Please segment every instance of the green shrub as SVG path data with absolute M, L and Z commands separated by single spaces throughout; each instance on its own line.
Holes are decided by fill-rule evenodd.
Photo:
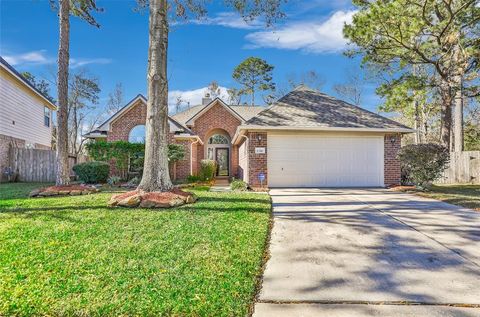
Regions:
M 111 176 L 107 179 L 107 183 L 111 186 L 114 186 L 118 184 L 121 180 L 122 179 L 118 176 Z
M 87 162 L 75 165 L 73 168 L 73 170 L 79 178 L 82 181 L 86 183 L 106 183 L 109 173 L 109 164 L 105 162 L 93 161 L 91 162 Z
M 398 154 L 398 157 L 400 161 L 404 180 L 408 180 L 420 187 L 425 188 L 429 186 L 432 182 L 440 177 L 447 166 L 450 158 L 448 149 L 438 144 L 428 143 L 430 144 L 414 144 L 405 146 L 401 148 Z
M 195 183 L 200 181 L 201 180 L 199 176 L 195 175 L 189 175 L 187 178 L 187 182 L 190 183 Z
M 138 186 L 141 180 L 139 177 L 135 177 L 131 179 L 127 182 L 127 186 L 130 187 L 134 187 Z
M 90 142 L 86 146 L 89 156 L 96 161 L 111 162 L 115 164 L 116 171 L 122 179 L 127 179 L 129 171 L 135 173 L 141 176 L 143 173 L 144 159 L 145 145 L 141 143 L 132 143 L 124 141 L 107 142 L 105 141 Z M 183 159 L 185 155 L 185 150 L 183 145 L 179 144 L 168 144 L 168 160 L 170 164 L 174 164 L 178 161 Z
M 216 169 L 216 161 L 212 160 L 204 159 L 205 160 L 201 160 L 200 173 L 199 175 L 201 180 L 206 181 L 213 179 L 215 175 Z
M 248 187 L 248 184 L 242 180 L 236 179 L 235 179 L 230 183 L 231 190 L 236 191 L 247 191 Z

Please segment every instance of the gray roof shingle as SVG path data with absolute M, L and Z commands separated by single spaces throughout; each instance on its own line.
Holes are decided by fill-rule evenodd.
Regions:
M 331 128 L 362 128 L 385 129 L 410 129 L 410 128 L 394 121 L 359 107 L 350 104 L 346 102 L 316 91 L 304 86 L 300 86 L 280 99 L 271 106 L 247 121 L 244 125 L 280 127 Z

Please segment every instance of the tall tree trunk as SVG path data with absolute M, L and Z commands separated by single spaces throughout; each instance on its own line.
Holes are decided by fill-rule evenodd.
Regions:
M 453 122 L 454 130 L 453 132 L 454 152 L 459 152 L 463 151 L 464 140 L 463 127 L 463 108 L 464 110 L 463 101 L 463 97 L 462 86 L 461 88 L 462 83 L 460 83 L 460 86 L 455 93 L 454 104 L 454 114 Z
M 149 49 L 147 83 L 148 83 L 147 92 L 148 99 L 147 106 L 146 132 L 145 149 L 144 170 L 142 179 L 138 187 L 139 190 L 150 192 L 155 191 L 167 191 L 173 188 L 169 173 L 169 168 L 167 152 L 168 150 L 168 134 L 169 130 L 168 119 L 168 93 L 167 70 L 168 29 L 167 12 L 167 0 L 150 0 L 149 19 Z
M 440 87 L 442 103 L 441 106 L 441 122 L 440 143 L 448 149 L 450 149 L 451 139 L 452 115 L 452 91 L 448 82 L 442 80 Z
M 453 120 L 453 146 L 452 150 L 455 152 L 459 152 L 463 151 L 463 143 L 464 145 L 463 133 L 463 70 L 461 58 L 461 52 L 458 43 L 454 48 L 453 56 L 452 61 L 456 70 L 455 75 L 453 78 L 454 91 L 455 91 L 453 103 L 454 103 Z
M 414 94 L 414 113 L 415 117 L 414 119 L 415 139 L 415 144 L 420 144 L 421 142 L 421 135 L 420 126 L 421 128 L 419 109 L 419 104 L 415 92 Z
M 456 33 L 456 40 L 457 42 L 453 49 L 451 61 L 454 72 L 452 85 L 454 93 L 453 100 L 454 107 L 453 110 L 453 133 L 451 150 L 455 152 L 459 152 L 463 151 L 464 144 L 463 123 L 463 80 L 466 64 L 464 60 L 464 56 L 460 44 L 460 39 L 463 37 L 460 31 Z
M 70 0 L 59 0 L 59 24 L 60 28 L 59 41 L 58 64 L 57 82 L 58 100 L 57 123 L 57 133 L 56 156 L 57 167 L 56 180 L 56 185 L 67 185 L 70 181 L 70 174 L 68 160 L 68 88 L 69 56 L 69 43 L 70 23 L 69 19 L 70 9 Z

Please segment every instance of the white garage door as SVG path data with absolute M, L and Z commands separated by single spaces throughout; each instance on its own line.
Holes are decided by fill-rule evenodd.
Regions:
M 268 134 L 268 181 L 270 187 L 369 187 L 384 186 L 383 173 L 384 169 L 383 162 L 383 149 L 384 145 L 383 136 L 362 136 L 319 134 L 297 135 L 288 134 L 282 135 Z

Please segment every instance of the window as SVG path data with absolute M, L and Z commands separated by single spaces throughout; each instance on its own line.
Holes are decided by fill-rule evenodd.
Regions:
M 224 136 L 219 134 L 216 134 L 209 138 L 208 143 L 209 144 L 227 144 L 229 143 L 228 139 Z
M 44 107 L 44 124 L 46 127 L 50 127 L 50 109 L 46 107 Z
M 214 160 L 214 149 L 212 148 L 208 148 L 207 151 L 207 159 L 212 160 Z
M 132 143 L 145 143 L 145 125 L 137 125 L 130 131 L 128 141 Z

